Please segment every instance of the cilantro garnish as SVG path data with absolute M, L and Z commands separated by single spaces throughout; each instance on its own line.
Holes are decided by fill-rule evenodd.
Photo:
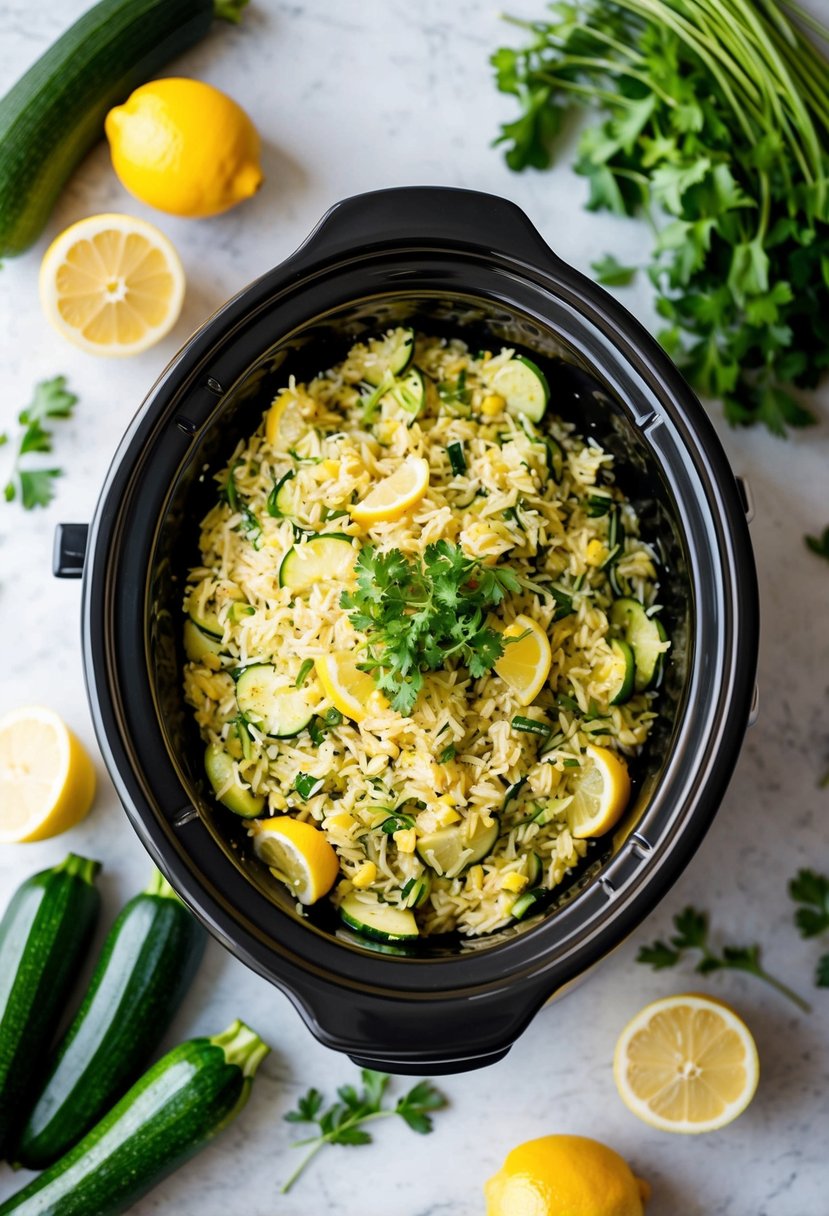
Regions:
M 796 926 L 803 938 L 813 938 L 829 932 L 829 878 L 808 869 L 801 869 L 790 883 L 788 889 L 791 899 L 799 905 L 794 917 Z M 829 952 L 818 960 L 815 976 L 815 984 L 819 987 L 829 987 Z
M 636 961 L 650 966 L 657 971 L 676 966 L 687 952 L 699 952 L 701 956 L 693 969 L 704 976 L 720 970 L 734 970 L 753 975 L 767 983 L 806 1012 L 810 1011 L 810 1005 L 790 988 L 765 970 L 761 964 L 761 949 L 759 945 L 744 946 L 723 946 L 719 955 L 709 946 L 709 923 L 707 914 L 689 906 L 674 916 L 675 935 L 667 942 L 659 940 L 640 948 Z
M 409 560 L 398 548 L 382 553 L 370 545 L 363 548 L 356 562 L 357 590 L 343 592 L 340 602 L 355 628 L 368 636 L 363 666 L 372 673 L 376 686 L 390 696 L 392 708 L 406 715 L 412 711 L 423 684 L 423 671 L 440 669 L 454 660 L 464 665 L 475 679 L 491 669 L 503 652 L 502 636 L 486 624 L 488 610 L 501 602 L 506 594 L 521 589 L 516 575 L 507 568 L 487 568 L 445 539 L 427 546 L 422 559 Z
M 366 1122 L 398 1114 L 416 1133 L 426 1134 L 432 1131 L 431 1113 L 448 1105 L 445 1096 L 426 1080 L 422 1080 L 391 1106 L 383 1105 L 390 1076 L 364 1068 L 361 1072 L 362 1089 L 344 1085 L 337 1090 L 339 1100 L 323 1110 L 325 1099 L 321 1092 L 312 1087 L 300 1098 L 296 1108 L 284 1116 L 287 1122 L 317 1124 L 319 1134 L 295 1142 L 294 1147 L 311 1146 L 309 1152 L 281 1189 L 281 1193 L 287 1193 L 316 1154 L 327 1144 L 359 1146 L 370 1143 L 373 1137 L 362 1127 Z
M 35 386 L 32 402 L 18 415 L 18 421 L 24 429 L 20 437 L 10 477 L 4 488 L 5 501 L 10 502 L 19 497 L 23 507 L 28 510 L 38 506 L 47 506 L 54 496 L 54 481 L 63 471 L 59 468 L 28 468 L 21 465 L 22 458 L 29 454 L 43 454 L 52 452 L 52 432 L 43 424 L 49 420 L 69 419 L 79 398 L 66 389 L 66 376 L 57 376 L 40 382 Z M 8 436 L 4 434 L 0 436 L 0 446 L 8 442 Z

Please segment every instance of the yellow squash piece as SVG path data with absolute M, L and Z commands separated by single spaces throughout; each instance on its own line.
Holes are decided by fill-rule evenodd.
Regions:
M 525 1142 L 510 1152 L 500 1170 L 485 1184 L 486 1216 L 643 1216 L 645 1203 L 651 1194 L 649 1185 L 634 1175 L 626 1162 L 613 1150 L 600 1142 L 581 1136 L 554 1134 Z
M 370 674 L 360 670 L 357 665 L 360 660 L 360 654 L 340 650 L 315 659 L 315 670 L 323 690 L 336 709 L 345 716 L 358 723 L 387 706 L 386 700 L 378 691 Z
M 621 1098 L 630 1111 L 654 1128 L 681 1133 L 700 1133 L 724 1127 L 745 1110 L 754 1095 L 759 1077 L 759 1062 L 753 1036 L 737 1014 L 721 1002 L 699 995 L 677 995 L 657 1001 L 643 1008 L 624 1029 L 617 1043 L 614 1059 L 614 1075 Z
M 495 665 L 495 671 L 509 686 L 521 706 L 528 706 L 540 692 L 548 677 L 552 660 L 551 648 L 545 630 L 531 618 L 521 614 L 503 631 L 503 639 L 520 638 L 504 646 L 504 652 Z
M 61 335 L 89 353 L 123 357 L 142 352 L 163 338 L 178 320 L 184 297 L 185 277 L 178 255 L 169 240 L 152 224 L 128 215 L 101 214 L 79 221 L 60 234 L 45 252 L 40 270 L 39 287 L 42 308 L 48 320 Z
M 268 866 L 277 878 L 288 886 L 298 900 L 305 905 L 313 904 L 329 892 L 336 880 L 339 872 L 339 864 L 336 853 L 322 830 L 309 823 L 294 819 L 288 815 L 253 821 L 250 828 L 255 854 Z
M 626 763 L 619 755 L 605 747 L 587 746 L 581 769 L 573 779 L 572 799 L 567 808 L 569 826 L 573 836 L 578 839 L 601 836 L 612 829 L 621 817 L 630 799 L 631 783 Z
M 6 714 L 0 721 L 0 843 L 17 843 L 38 841 L 54 836 L 74 826 L 84 818 L 92 804 L 96 782 L 94 767 L 88 754 L 75 735 L 53 711 L 40 707 L 24 707 Z
M 422 457 L 408 455 L 394 473 L 380 481 L 361 502 L 354 504 L 350 509 L 351 517 L 361 524 L 368 526 L 374 523 L 394 521 L 400 518 L 423 498 L 428 489 L 430 472 L 428 462 Z
M 194 218 L 206 217 L 221 213 L 253 195 L 264 180 L 260 166 L 260 143 L 258 134 L 248 115 L 227 95 L 205 82 L 178 77 L 151 81 L 135 90 L 124 104 L 109 111 L 104 124 L 115 172 L 124 187 L 141 201 L 170 214 Z

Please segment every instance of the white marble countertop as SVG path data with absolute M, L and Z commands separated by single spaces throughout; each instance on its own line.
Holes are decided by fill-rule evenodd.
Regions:
M 824 392 L 822 425 L 782 442 L 759 431 L 720 430 L 735 469 L 749 475 L 758 510 L 752 527 L 762 595 L 761 717 L 746 741 L 734 780 L 711 832 L 675 889 L 632 939 L 565 1000 L 544 1010 L 504 1061 L 484 1071 L 446 1079 L 451 1104 L 431 1137 L 417 1137 L 396 1120 L 379 1126 L 374 1147 L 328 1150 L 287 1198 L 277 1192 L 295 1160 L 283 1114 L 309 1084 L 329 1091 L 355 1074 L 348 1060 L 317 1046 L 286 999 L 215 944 L 166 1042 L 221 1029 L 240 1014 L 274 1044 L 242 1117 L 211 1147 L 135 1207 L 138 1216 L 295 1216 L 307 1212 L 470 1216 L 483 1212 L 481 1185 L 517 1141 L 556 1130 L 593 1135 L 618 1148 L 655 1187 L 649 1216 L 826 1216 L 829 1206 L 826 1134 L 829 1117 L 829 994 L 810 989 L 818 945 L 800 941 L 793 928 L 785 883 L 801 864 L 829 870 L 829 791 L 816 786 L 829 763 L 828 567 L 805 551 L 801 536 L 829 524 L 829 396 Z M 609 248 L 624 260 L 645 250 L 647 237 L 637 224 L 582 212 L 587 185 L 563 164 L 552 173 L 514 176 L 488 144 L 511 105 L 492 88 L 487 53 L 511 36 L 492 5 L 470 0 L 254 0 L 241 29 L 220 28 L 170 70 L 222 86 L 248 110 L 264 137 L 266 185 L 253 201 L 214 221 L 179 221 L 146 210 L 119 187 L 100 145 L 75 175 L 38 246 L 5 266 L 0 277 L 0 324 L 5 384 L 0 403 L 0 431 L 26 402 L 34 380 L 64 372 L 82 400 L 73 421 L 59 424 L 56 460 L 68 470 L 50 509 L 29 514 L 0 504 L 0 712 L 23 702 L 43 702 L 62 714 L 96 754 L 81 674 L 78 628 L 79 584 L 50 579 L 51 536 L 58 520 L 88 520 L 117 441 L 156 375 L 192 329 L 232 293 L 293 250 L 329 205 L 347 195 L 378 187 L 409 183 L 461 185 L 507 195 L 521 205 L 561 256 L 582 268 Z M 189 279 L 184 315 L 167 342 L 129 361 L 98 361 L 68 347 L 46 327 L 35 296 L 38 262 L 48 240 L 77 217 L 107 209 L 145 215 L 159 224 L 179 248 Z M 625 1110 L 615 1092 L 610 1064 L 615 1038 L 628 1017 L 650 998 L 688 989 L 707 989 L 735 1003 L 756 1034 L 762 1062 L 761 1088 L 749 1112 L 715 1136 L 681 1138 L 649 1130 Z M 672 913 L 691 900 L 709 909 L 727 941 L 763 941 L 768 967 L 814 1000 L 809 1018 L 751 978 L 652 972 L 633 963 L 638 944 L 668 930 Z M 106 917 L 145 882 L 149 866 L 99 762 L 100 791 L 87 822 L 66 836 L 37 845 L 0 848 L 0 907 L 23 876 L 53 863 L 70 849 L 103 859 Z M 88 1 L 8 0 L 0 6 L 0 89 L 6 88 Z M 646 319 L 650 316 L 645 287 L 624 292 L 623 299 Z M 0 1165 L 0 1197 L 20 1181 Z M 541 0 L 522 0 L 506 8 L 539 13 Z

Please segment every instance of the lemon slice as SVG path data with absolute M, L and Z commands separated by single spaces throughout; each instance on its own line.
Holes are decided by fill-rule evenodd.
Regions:
M 423 458 L 409 454 L 394 473 L 380 481 L 361 502 L 353 505 L 350 509 L 352 517 L 361 524 L 369 524 L 384 521 L 395 521 L 424 497 L 429 485 L 429 463 Z
M 274 876 L 287 885 L 303 905 L 313 904 L 330 891 L 339 873 L 339 864 L 337 856 L 322 830 L 309 823 L 300 821 L 286 815 L 269 819 L 252 821 L 251 828 L 254 850 L 259 859 L 269 866 Z
M 377 689 L 371 675 L 358 669 L 359 656 L 351 652 L 340 651 L 318 657 L 315 661 L 315 670 L 325 693 L 335 707 L 345 716 L 359 723 L 372 713 L 386 707 L 387 701 Z
M 9 713 L 0 720 L 0 843 L 28 842 L 46 839 L 67 830 L 84 818 L 91 806 L 95 789 L 95 772 L 91 759 L 78 739 L 53 711 L 39 707 L 24 707 Z
M 639 1012 L 624 1029 L 617 1043 L 614 1058 L 614 1075 L 621 1098 L 630 1111 L 654 1128 L 681 1133 L 699 1133 L 724 1127 L 745 1110 L 754 1095 L 759 1077 L 759 1063 L 754 1039 L 743 1021 L 726 1004 L 698 995 L 678 995 L 656 1001 Z
M 528 706 L 540 692 L 549 674 L 552 660 L 552 654 L 547 634 L 539 624 L 526 615 L 519 615 L 503 632 L 503 639 L 521 638 L 505 646 L 503 654 L 495 664 L 495 672 L 509 685 L 520 705 Z
M 45 252 L 40 271 L 40 299 L 46 317 L 58 332 L 89 353 L 123 357 L 146 350 L 168 333 L 179 317 L 184 297 L 185 279 L 182 265 L 171 243 L 154 225 L 129 215 L 103 214 L 84 218 L 61 233 Z
M 607 748 L 588 745 L 582 767 L 575 779 L 572 791 L 572 799 L 567 810 L 569 826 L 573 836 L 579 839 L 600 836 L 615 826 L 625 809 L 630 798 L 631 784 L 626 763 L 614 752 Z
M 286 390 L 275 398 L 266 416 L 265 429 L 266 439 L 276 452 L 286 453 L 295 447 L 308 431 L 308 426 L 301 414 L 296 394 L 290 390 Z

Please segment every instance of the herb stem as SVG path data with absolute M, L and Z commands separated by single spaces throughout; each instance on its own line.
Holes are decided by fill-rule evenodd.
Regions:
M 763 980 L 778 991 L 782 995 L 786 997 L 805 1013 L 812 1013 L 812 1005 L 803 998 L 791 988 L 782 981 L 771 975 L 760 965 L 754 973 L 759 978 Z

